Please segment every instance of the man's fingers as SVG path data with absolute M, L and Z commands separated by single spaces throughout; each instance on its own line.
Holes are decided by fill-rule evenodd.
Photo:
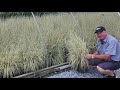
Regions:
M 86 53 L 85 58 L 89 59 L 88 58 L 88 55 Z
M 88 60 L 91 59 L 91 54 L 87 54 L 86 53 L 85 58 L 87 58 Z

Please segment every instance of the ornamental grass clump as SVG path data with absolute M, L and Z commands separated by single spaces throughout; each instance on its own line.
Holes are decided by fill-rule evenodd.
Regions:
M 89 64 L 87 59 L 84 57 L 86 53 L 87 55 L 88 51 L 88 50 L 86 46 L 86 42 L 83 41 L 85 40 L 80 39 L 82 38 L 76 35 L 78 34 L 74 33 L 70 33 L 69 35 L 69 39 L 67 43 L 67 47 L 69 52 L 68 56 L 70 64 L 71 64 L 73 69 L 79 71 L 85 72 L 88 68 L 88 64 Z

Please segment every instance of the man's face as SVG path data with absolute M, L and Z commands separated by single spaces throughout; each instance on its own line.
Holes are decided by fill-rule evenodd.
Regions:
M 99 32 L 98 31 L 97 36 L 100 40 L 104 40 L 106 36 L 106 31 L 102 31 L 104 32 Z

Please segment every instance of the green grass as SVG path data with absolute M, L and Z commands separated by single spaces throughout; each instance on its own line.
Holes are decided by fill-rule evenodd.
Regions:
M 1 37 L 0 44 L 0 65 L 2 70 L 0 72 L 4 73 L 2 77 L 9 77 L 28 72 L 35 71 L 39 69 L 44 67 L 44 51 L 42 47 L 41 46 L 40 42 L 41 40 L 39 34 L 37 30 L 35 30 L 35 26 L 33 22 L 32 21 L 32 17 L 31 19 L 27 18 L 13 18 L 2 22 L 1 25 L 3 28 L 0 29 L 0 39 Z
M 76 21 L 75 22 L 71 14 L 61 15 L 48 15 L 40 17 L 37 16 L 36 18 L 41 30 L 42 30 L 42 39 L 40 35 L 41 34 L 37 29 L 37 28 L 32 17 L 12 17 L 8 19 L 4 20 L 0 20 L 0 77 L 5 77 L 3 78 L 16 76 L 21 74 L 38 70 L 46 67 L 45 64 L 46 55 L 45 50 L 46 48 L 49 64 L 49 66 L 56 65 L 62 63 L 66 61 L 73 62 L 69 64 L 72 64 L 75 68 L 74 67 L 75 71 L 78 67 L 80 70 L 84 70 L 88 65 L 87 60 L 85 60 L 84 55 L 85 54 L 89 52 L 89 53 L 93 53 L 95 50 L 96 41 L 97 39 L 95 34 L 94 33 L 96 27 L 102 25 L 106 28 L 108 32 L 120 40 L 120 34 L 119 36 L 120 30 L 120 18 L 117 14 L 117 12 L 75 12 L 77 13 L 73 13 L 73 14 L 76 19 Z M 46 42 L 45 43 L 44 45 L 42 41 Z
M 72 67 L 74 70 L 83 71 L 85 72 L 88 68 L 88 64 L 89 66 L 88 61 L 85 57 L 84 59 L 85 54 L 89 53 L 89 52 L 86 46 L 86 42 L 83 42 L 85 41 L 81 39 L 81 37 L 76 34 L 77 33 L 71 32 L 69 35 L 69 39 L 67 43 L 67 47 L 69 52 L 68 57 L 69 57 L 69 61 L 72 66 Z

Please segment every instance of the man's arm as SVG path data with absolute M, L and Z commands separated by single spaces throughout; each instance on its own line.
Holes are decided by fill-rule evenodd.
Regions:
M 109 54 L 98 55 L 100 54 L 96 51 L 91 57 L 94 58 L 103 59 L 104 60 L 108 60 L 110 56 Z
M 97 51 L 93 54 L 95 55 L 99 55 L 99 53 Z
M 98 53 L 93 53 L 95 54 L 86 54 L 85 58 L 90 59 L 94 59 L 95 58 L 103 60 L 108 60 L 110 57 L 110 55 L 108 54 L 99 55 Z
M 110 57 L 110 55 L 109 54 L 97 55 L 92 54 L 94 58 L 96 58 L 104 60 L 108 60 Z M 91 57 L 92 57 L 92 56 L 91 55 Z

